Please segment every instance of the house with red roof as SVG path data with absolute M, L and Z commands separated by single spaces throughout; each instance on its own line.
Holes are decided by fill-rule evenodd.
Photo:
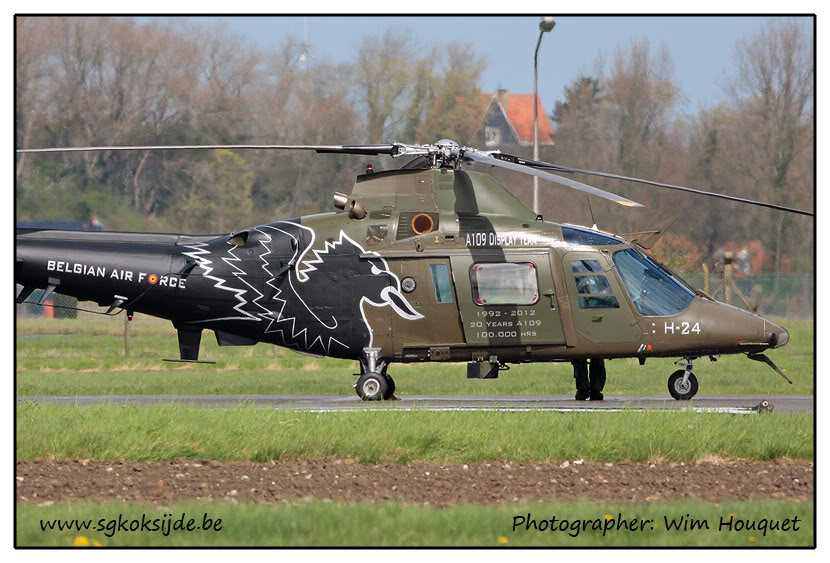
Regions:
M 495 150 L 504 147 L 513 147 L 515 153 L 515 147 L 533 147 L 533 121 L 534 99 L 533 94 L 513 94 L 501 89 L 498 93 L 482 93 L 475 96 L 455 96 L 455 106 L 448 113 L 441 111 L 442 99 L 436 99 L 431 110 L 432 129 L 440 129 L 441 124 L 449 125 L 458 137 L 457 141 L 478 147 Z M 539 97 L 538 109 L 539 146 L 553 145 L 555 141 L 553 126 Z M 419 133 L 416 137 L 416 143 L 434 142 L 434 139 L 423 139 Z
M 482 125 L 475 137 L 478 145 L 487 148 L 495 148 L 512 145 L 533 146 L 533 122 L 534 100 L 533 94 L 522 94 L 512 93 L 502 90 L 495 94 L 482 94 L 483 100 L 486 104 L 482 119 Z M 538 101 L 538 116 L 539 146 L 553 145 L 555 141 L 553 126 L 539 96 Z

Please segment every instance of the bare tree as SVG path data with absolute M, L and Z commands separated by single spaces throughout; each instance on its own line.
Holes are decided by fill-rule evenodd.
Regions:
M 389 134 L 400 132 L 401 124 L 410 129 L 413 116 L 427 95 L 432 72 L 431 57 L 418 58 L 418 53 L 421 48 L 410 32 L 388 29 L 382 34 L 365 36 L 356 47 L 355 77 L 361 100 L 367 107 L 367 138 L 369 142 L 384 142 Z
M 565 89 L 565 100 L 556 105 L 557 143 L 553 150 L 556 160 L 569 165 L 633 176 L 661 178 L 665 181 L 680 182 L 685 165 L 682 126 L 678 121 L 677 109 L 683 97 L 673 78 L 673 62 L 665 45 L 655 53 L 647 40 L 639 40 L 616 50 L 610 70 L 604 70 L 604 57 L 598 58 L 593 76 L 581 76 Z M 604 202 L 596 202 L 594 209 L 600 215 L 606 228 L 616 228 L 624 231 L 655 227 L 642 222 L 655 220 L 653 216 L 647 218 Z M 657 211 L 676 196 L 669 194 L 648 193 L 643 188 L 631 193 L 632 186 L 620 182 L 591 178 L 591 184 L 632 198 Z M 552 202 L 547 197 L 543 209 L 554 211 L 556 217 L 571 216 L 578 213 L 590 221 L 590 213 L 584 198 Z
M 357 64 L 356 69 L 358 85 L 363 99 L 368 109 L 368 142 L 382 142 L 388 121 L 408 86 L 407 57 L 406 52 L 408 38 L 388 30 L 381 36 L 366 36 L 357 47 Z
M 813 38 L 804 24 L 795 19 L 770 20 L 757 34 L 738 42 L 735 51 L 735 68 L 730 78 L 729 91 L 732 96 L 732 109 L 734 113 L 735 135 L 740 141 L 735 147 L 734 166 L 755 188 L 755 193 L 783 205 L 791 205 L 798 199 L 812 207 L 811 189 L 813 181 L 808 171 L 812 169 L 813 121 L 814 71 Z M 786 242 L 796 221 L 805 221 L 780 212 L 774 219 L 772 246 L 775 271 L 779 272 Z M 795 191 L 800 184 L 800 197 Z
M 428 108 L 423 125 L 419 129 L 419 137 L 426 142 L 433 142 L 442 138 L 451 138 L 462 144 L 470 143 L 474 135 L 481 125 L 481 119 L 489 100 L 483 100 L 480 91 L 480 81 L 486 65 L 484 59 L 478 55 L 470 44 L 455 42 L 451 42 L 442 53 L 440 70 L 437 75 L 432 99 L 427 100 Z
M 175 212 L 182 226 L 189 231 L 205 230 L 209 229 L 215 232 L 230 232 L 234 225 L 245 224 L 253 208 L 251 193 L 253 174 L 250 164 L 240 155 L 228 150 L 216 150 L 209 161 L 196 163 L 187 167 L 193 181 L 189 190 L 181 192 Z
M 648 40 L 631 42 L 629 49 L 616 51 L 610 75 L 602 82 L 608 122 L 615 147 L 617 164 L 622 173 L 634 175 L 648 172 L 655 160 L 654 147 L 663 141 L 667 127 L 680 100 L 680 91 L 673 79 L 673 63 L 667 47 L 663 45 L 657 53 L 653 55 Z
M 563 101 L 555 103 L 553 119 L 556 124 L 556 135 L 558 142 L 555 146 L 555 158 L 573 166 L 586 167 L 596 167 L 602 165 L 595 159 L 596 148 L 607 141 L 602 133 L 602 97 L 602 88 L 598 79 L 592 76 L 582 75 L 565 88 Z
M 260 53 L 239 35 L 230 34 L 220 27 L 200 31 L 198 39 L 203 45 L 202 52 L 202 68 L 199 97 L 200 102 L 200 128 L 204 133 L 221 142 L 240 142 L 248 138 L 249 132 L 254 125 L 247 110 L 250 104 L 249 94 L 261 78 Z
M 16 23 L 15 68 L 16 66 L 15 89 L 16 106 L 15 111 L 15 142 L 19 147 L 28 146 L 39 119 L 44 119 L 43 110 L 44 99 L 43 90 L 43 83 L 48 71 L 47 54 L 50 34 L 48 26 L 38 25 L 30 18 L 18 17 Z M 26 153 L 19 155 L 15 175 L 19 178 L 24 168 Z
M 438 50 L 434 48 L 414 63 L 412 81 L 413 85 L 409 103 L 406 113 L 406 123 L 401 137 L 407 142 L 415 142 L 418 136 L 418 129 L 423 122 L 431 104 L 434 99 L 437 80 L 434 68 Z

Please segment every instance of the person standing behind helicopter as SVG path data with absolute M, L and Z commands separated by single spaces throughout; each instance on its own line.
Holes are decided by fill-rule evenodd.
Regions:
M 590 373 L 587 359 L 580 359 L 572 361 L 576 386 L 575 400 L 603 400 L 604 397 L 602 392 L 606 381 L 606 372 L 603 358 L 590 358 Z

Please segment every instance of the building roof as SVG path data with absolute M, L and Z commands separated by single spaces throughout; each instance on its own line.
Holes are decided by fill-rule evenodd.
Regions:
M 496 95 L 502 105 L 508 120 L 516 132 L 519 142 L 523 144 L 533 144 L 533 118 L 534 98 L 533 94 L 518 94 L 506 93 L 501 95 Z M 539 144 L 554 144 L 554 132 L 553 127 L 546 113 L 542 103 L 541 97 L 538 97 L 538 120 Z
M 483 128 L 486 115 L 494 104 L 500 109 L 515 138 L 515 142 L 521 145 L 533 145 L 533 94 L 513 94 L 502 90 L 497 93 L 480 93 L 474 97 L 464 96 L 456 96 L 455 100 L 459 107 L 458 111 L 463 110 L 464 114 L 475 119 L 475 114 L 480 114 L 480 123 Z M 539 96 L 538 101 L 538 109 L 539 145 L 553 145 L 555 137 L 553 126 Z M 438 109 L 441 103 L 441 99 L 436 99 L 433 106 L 433 111 Z

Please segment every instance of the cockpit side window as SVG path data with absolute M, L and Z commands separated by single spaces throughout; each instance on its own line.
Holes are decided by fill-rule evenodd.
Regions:
M 658 263 L 633 249 L 626 249 L 614 253 L 613 260 L 626 289 L 639 313 L 645 316 L 669 316 L 677 314 L 686 309 L 693 299 L 695 294 L 686 287 Z
M 619 308 L 618 300 L 613 294 L 611 286 L 599 261 L 584 259 L 582 260 L 572 260 L 571 265 L 581 309 Z

